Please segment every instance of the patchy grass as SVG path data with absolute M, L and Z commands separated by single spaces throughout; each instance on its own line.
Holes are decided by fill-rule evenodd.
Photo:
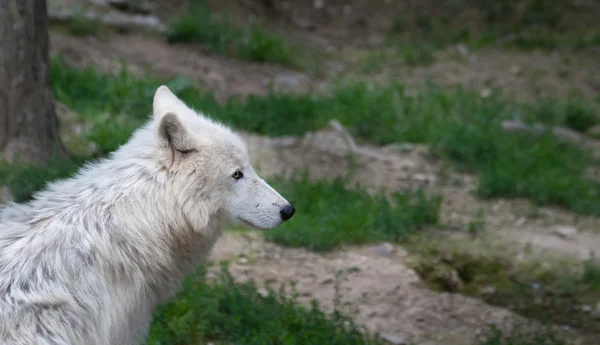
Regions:
M 339 119 L 357 138 L 377 144 L 387 144 L 395 142 L 418 142 L 431 144 L 433 154 L 458 162 L 461 167 L 477 172 L 479 176 L 478 193 L 486 197 L 527 197 L 538 203 L 559 205 L 580 213 L 600 215 L 600 184 L 585 177 L 586 169 L 593 163 L 589 153 L 576 146 L 559 142 L 549 133 L 538 136 L 508 133 L 501 129 L 501 121 L 507 119 L 531 120 L 552 118 L 574 127 L 582 128 L 596 122 L 583 104 L 571 101 L 560 107 L 546 106 L 547 100 L 536 106 L 520 106 L 495 95 L 485 98 L 462 89 L 449 90 L 428 86 L 415 96 L 408 96 L 401 85 L 375 86 L 360 83 L 340 84 L 328 95 L 307 95 L 270 93 L 265 96 L 251 96 L 244 101 L 232 97 L 224 104 L 218 103 L 212 95 L 198 91 L 185 79 L 177 78 L 167 83 L 179 96 L 194 107 L 231 126 L 269 136 L 298 135 L 325 126 L 330 119 Z M 123 124 L 115 125 L 107 133 L 97 135 L 113 142 L 99 142 L 102 151 L 108 151 L 127 139 L 126 134 L 148 116 L 153 94 L 160 81 L 147 77 L 135 77 L 124 70 L 116 75 L 102 75 L 91 69 L 75 70 L 55 61 L 52 65 L 53 90 L 59 100 L 85 116 L 98 120 L 99 112 L 113 116 L 127 114 Z
M 540 122 L 551 125 L 560 125 L 574 130 L 580 132 L 585 132 L 594 126 L 600 123 L 600 117 L 598 114 L 598 109 L 588 102 L 576 95 L 570 94 L 563 100 L 543 98 L 539 99 L 537 106 L 538 112 L 531 112 L 535 114 L 535 118 L 531 118 L 531 120 Z
M 316 303 L 307 308 L 298 305 L 295 293 L 286 298 L 284 287 L 279 291 L 270 291 L 268 296 L 264 297 L 257 293 L 254 283 L 236 284 L 224 265 L 221 274 L 217 282 L 210 282 L 205 279 L 203 269 L 185 280 L 182 289 L 172 301 L 160 307 L 155 313 L 154 321 L 148 341 L 148 345 L 170 344 L 181 344 L 198 345 L 210 342 L 246 345 L 262 344 L 299 345 L 306 344 L 359 345 L 382 344 L 379 340 L 365 332 L 350 320 L 337 313 L 328 315 L 320 311 Z
M 421 238 L 410 241 L 410 251 L 417 254 L 408 261 L 418 274 L 433 288 L 440 291 L 452 291 L 478 297 L 492 304 L 510 308 L 527 317 L 545 322 L 568 325 L 587 331 L 600 332 L 600 322 L 582 308 L 595 305 L 600 297 L 600 262 L 594 257 L 582 263 L 573 261 L 559 261 L 553 258 L 537 256 L 522 252 L 518 249 L 488 244 L 481 239 L 468 241 L 458 240 L 447 240 Z M 523 256 L 524 260 L 516 260 L 517 256 Z
M 298 62 L 284 38 L 260 28 L 256 23 L 252 23 L 246 27 L 239 27 L 234 25 L 229 18 L 224 15 L 218 16 L 211 12 L 203 1 L 194 1 L 187 9 L 185 13 L 171 20 L 170 29 L 167 35 L 167 40 L 172 43 L 186 42 L 202 44 L 210 50 L 215 53 L 258 62 L 278 63 L 298 68 Z
M 166 85 L 181 98 L 212 113 L 221 108 L 214 97 L 207 93 L 203 93 L 193 88 L 190 81 L 184 78 L 177 78 L 162 81 L 148 76 L 137 76 L 127 71 L 125 66 L 116 74 L 105 74 L 99 73 L 93 68 L 77 69 L 70 67 L 60 59 L 52 59 L 51 67 L 52 90 L 58 100 L 68 106 L 80 115 L 82 119 L 92 124 L 92 131 L 82 134 L 89 140 L 98 144 L 101 153 L 105 154 L 112 151 L 128 140 L 132 132 L 148 119 L 152 111 L 152 99 L 157 88 L 162 84 Z
M 382 191 L 372 195 L 358 186 L 352 189 L 348 189 L 346 178 L 339 177 L 332 180 L 311 181 L 306 173 L 289 179 L 276 179 L 271 182 L 277 190 L 288 196 L 297 209 L 303 210 L 297 214 L 294 222 L 285 223 L 275 229 L 265 232 L 265 237 L 281 245 L 292 246 L 302 246 L 315 251 L 329 250 L 343 244 L 359 244 L 380 241 L 399 241 L 406 240 L 409 234 L 413 233 L 426 226 L 437 224 L 441 198 L 437 196 L 428 196 L 420 189 L 393 193 L 388 196 Z

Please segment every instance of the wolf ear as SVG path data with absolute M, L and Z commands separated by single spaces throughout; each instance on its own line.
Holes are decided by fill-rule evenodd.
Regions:
M 165 85 L 161 85 L 156 91 L 153 100 L 153 113 L 156 118 L 168 111 L 173 111 L 178 108 L 184 105 L 182 101 Z
M 181 153 L 186 153 L 194 148 L 194 141 L 192 136 L 176 114 L 171 111 L 167 111 L 160 118 L 158 126 L 158 135 L 160 142 L 161 149 L 167 149 L 170 154 L 175 154 L 174 150 L 178 151 Z M 170 158 L 174 160 L 174 157 Z

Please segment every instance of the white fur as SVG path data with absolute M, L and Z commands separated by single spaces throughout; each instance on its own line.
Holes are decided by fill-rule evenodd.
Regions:
M 164 86 L 160 86 L 154 95 L 153 115 L 146 125 L 136 131 L 130 140 L 108 158 L 85 167 L 72 178 L 52 183 L 26 204 L 10 204 L 0 211 L 0 345 L 134 345 L 144 341 L 154 308 L 174 294 L 183 278 L 207 256 L 220 233 L 220 224 L 227 219 L 243 222 L 262 229 L 273 228 L 282 223 L 281 208 L 290 204 L 255 173 L 250 163 L 246 147 L 240 137 L 224 126 L 206 118 L 189 108 Z M 232 177 L 238 168 L 244 176 L 238 180 Z

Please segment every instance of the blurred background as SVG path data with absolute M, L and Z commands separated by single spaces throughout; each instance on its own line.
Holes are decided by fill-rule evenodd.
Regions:
M 593 252 L 600 249 L 600 2 L 590 0 L 96 0 L 0 0 L 0 200 L 26 202 L 50 180 L 71 176 L 82 164 L 106 156 L 128 140 L 132 132 L 148 119 L 154 90 L 163 83 L 195 109 L 240 131 L 250 145 L 254 167 L 297 207 L 295 218 L 276 229 L 262 232 L 241 228 L 226 229 L 209 262 L 188 278 L 178 296 L 158 310 L 147 343 L 155 345 L 287 344 L 544 345 L 600 343 L 600 261 Z

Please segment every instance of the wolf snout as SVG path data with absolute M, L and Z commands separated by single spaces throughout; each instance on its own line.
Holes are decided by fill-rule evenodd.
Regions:
M 284 206 L 280 209 L 281 218 L 282 216 L 283 221 L 287 221 L 289 219 L 294 215 L 295 211 L 295 209 L 293 205 L 289 204 Z

